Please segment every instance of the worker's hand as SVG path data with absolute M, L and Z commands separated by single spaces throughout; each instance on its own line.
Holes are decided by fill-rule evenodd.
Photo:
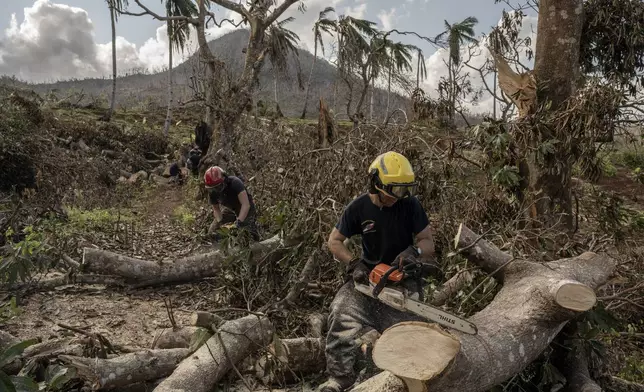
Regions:
M 439 263 L 434 260 L 429 261 L 421 259 L 416 249 L 412 245 L 402 252 L 395 258 L 398 263 L 399 269 L 403 271 L 407 277 L 415 277 L 426 278 L 431 276 L 439 280 L 443 278 L 443 273 Z
M 395 260 L 398 264 L 400 269 L 406 265 L 413 264 L 419 262 L 419 255 L 417 250 L 414 246 L 409 246 L 398 255 L 396 256 Z
M 350 261 L 347 269 L 347 273 L 354 281 L 354 282 L 369 285 L 369 269 L 362 259 L 356 257 Z

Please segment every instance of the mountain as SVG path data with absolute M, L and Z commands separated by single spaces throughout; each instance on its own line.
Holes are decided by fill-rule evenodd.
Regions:
M 306 84 L 314 57 L 310 52 L 300 49 L 298 52 L 301 86 L 298 82 L 298 66 L 293 55 L 289 60 L 289 68 L 285 75 L 276 76 L 269 61 L 265 61 L 254 98 L 255 102 L 262 100 L 270 107 L 274 107 L 277 84 L 277 99 L 284 116 L 299 117 L 303 108 Z M 117 79 L 117 106 L 129 109 L 142 105 L 162 107 L 166 105 L 167 85 L 167 72 L 151 73 L 140 73 L 123 76 Z M 87 79 L 62 81 L 44 84 L 33 84 L 26 86 L 41 94 L 54 93 L 60 98 L 68 95 L 73 92 L 85 94 L 81 104 L 98 100 L 104 102 L 108 100 L 111 92 L 111 78 L 89 78 Z M 246 29 L 237 29 L 208 43 L 215 57 L 225 62 L 230 73 L 229 77 L 237 77 L 243 69 L 245 55 L 243 51 L 247 44 L 249 33 Z M 324 59 L 318 58 L 313 74 L 309 102 L 308 118 L 317 117 L 316 109 L 319 97 L 322 96 L 330 107 L 334 107 L 334 83 L 336 75 L 336 68 Z M 185 102 L 192 97 L 191 84 L 196 71 L 201 66 L 196 54 L 173 69 L 173 78 L 176 85 L 175 97 Z M 373 96 L 373 109 L 374 117 L 381 118 L 385 112 L 387 96 L 386 90 L 375 89 Z M 339 79 L 337 93 L 337 113 L 346 113 L 346 100 L 347 88 L 343 81 Z M 392 93 L 390 99 L 390 110 L 408 107 L 408 99 Z M 363 107 L 364 114 L 369 116 L 370 106 L 369 95 Z M 354 91 L 353 104 L 358 98 L 359 91 Z

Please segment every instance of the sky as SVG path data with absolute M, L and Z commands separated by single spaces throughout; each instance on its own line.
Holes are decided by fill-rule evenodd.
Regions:
M 94 76 L 109 76 L 111 69 L 111 38 L 110 15 L 105 0 L 3 0 L 3 12 L 0 16 L 0 74 L 13 75 L 23 80 L 39 82 Z M 444 30 L 444 20 L 453 23 L 474 15 L 479 21 L 476 30 L 477 35 L 486 34 L 498 23 L 505 5 L 489 0 L 304 0 L 308 10 L 301 14 L 294 5 L 284 16 L 296 17 L 288 27 L 300 36 L 300 47 L 312 51 L 313 43 L 311 28 L 321 10 L 330 4 L 338 13 L 373 20 L 382 30 L 397 29 L 432 37 Z M 117 64 L 120 71 L 142 68 L 160 71 L 168 63 L 168 46 L 164 23 L 149 16 L 134 17 L 125 15 L 120 17 L 117 26 Z M 428 43 L 410 36 L 392 36 L 392 38 L 419 46 L 425 54 L 428 77 L 423 86 L 433 96 L 440 77 L 448 74 L 442 59 L 447 58 L 444 50 L 438 51 Z M 536 31 L 536 14 L 524 19 L 523 35 L 533 35 Z M 232 30 L 232 26 L 225 25 L 221 28 L 213 27 L 208 30 L 210 40 Z M 159 0 L 142 0 L 143 4 L 162 15 L 164 9 Z M 174 54 L 175 65 L 184 60 L 197 46 L 192 42 L 184 56 Z M 213 10 L 217 16 L 232 17 L 229 11 L 217 8 Z M 137 12 L 141 11 L 134 1 L 130 0 L 129 10 Z M 486 50 L 482 53 L 480 63 L 485 61 Z

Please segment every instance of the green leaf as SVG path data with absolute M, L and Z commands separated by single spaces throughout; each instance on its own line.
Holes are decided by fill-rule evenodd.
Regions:
M 4 351 L 0 355 L 0 368 L 1 368 L 12 362 L 15 359 L 28 347 L 34 344 L 38 343 L 38 339 L 30 339 L 18 343 L 10 347 Z
M 10 378 L 12 382 L 15 387 L 16 392 L 38 392 L 39 390 L 38 384 L 30 377 L 22 376 L 12 376 Z
M 76 373 L 75 367 L 69 368 L 56 364 L 54 364 L 47 367 L 45 377 L 46 383 L 51 390 L 57 390 L 61 388 L 70 380 L 75 377 Z
M 4 372 L 0 371 L 0 386 L 2 386 L 2 391 L 12 392 L 16 392 L 16 389 L 10 377 L 5 374 Z

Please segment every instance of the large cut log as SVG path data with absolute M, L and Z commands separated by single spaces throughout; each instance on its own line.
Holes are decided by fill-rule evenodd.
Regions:
M 132 384 L 145 382 L 168 376 L 189 353 L 189 349 L 181 348 L 161 350 L 147 350 L 128 354 L 110 359 L 88 358 L 64 355 L 59 357 L 63 362 L 75 368 L 79 377 L 87 381 L 95 389 L 120 388 Z
M 230 255 L 220 250 L 191 256 L 179 259 L 173 262 L 160 263 L 152 261 L 138 259 L 103 250 L 91 248 L 84 248 L 82 264 L 83 271 L 106 275 L 114 275 L 122 277 L 129 283 L 135 284 L 139 287 L 172 283 L 189 282 L 208 277 L 216 276 Z M 252 244 L 250 248 L 250 262 L 252 263 L 283 244 L 278 235 L 270 239 L 257 243 Z
M 461 225 L 454 244 L 469 260 L 478 264 L 487 272 L 497 277 L 504 285 L 488 306 L 468 319 L 478 326 L 478 335 L 469 335 L 455 331 L 445 331 L 426 323 L 401 323 L 385 331 L 374 347 L 373 358 L 379 367 L 404 380 L 410 392 L 421 391 L 443 392 L 452 391 L 484 391 L 514 376 L 540 355 L 570 319 L 594 306 L 596 299 L 593 291 L 609 279 L 617 263 L 607 256 L 586 252 L 578 256 L 542 264 L 514 259 Z M 373 392 L 385 390 L 371 388 Z M 384 375 L 382 380 L 393 377 Z M 409 338 L 411 330 L 414 338 Z
M 262 381 L 265 385 L 276 384 L 284 384 L 296 381 L 306 375 L 319 372 L 325 370 L 325 341 L 320 338 L 295 338 L 289 339 L 277 340 L 271 344 L 267 354 L 259 358 L 254 367 L 256 377 Z
M 155 388 L 155 392 L 211 392 L 220 379 L 239 362 L 271 342 L 274 334 L 274 329 L 267 317 L 255 315 L 248 316 L 226 322 L 219 329 L 211 338 L 190 356 L 183 361 L 171 375 Z

